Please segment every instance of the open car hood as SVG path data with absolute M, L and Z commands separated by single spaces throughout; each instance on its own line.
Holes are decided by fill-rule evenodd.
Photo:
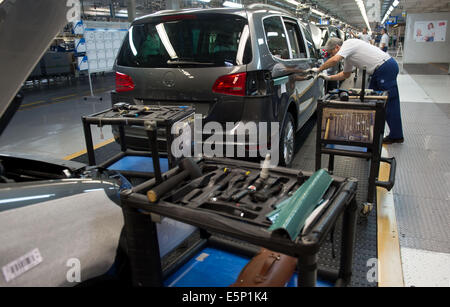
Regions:
M 21 97 L 15 98 L 22 85 L 50 45 L 52 41 L 68 22 L 67 18 L 69 11 L 72 7 L 67 6 L 67 1 L 57 0 L 5 0 L 0 2 L 0 65 L 1 69 L 0 78 L 0 136 L 3 131 L 19 107 L 21 102 Z

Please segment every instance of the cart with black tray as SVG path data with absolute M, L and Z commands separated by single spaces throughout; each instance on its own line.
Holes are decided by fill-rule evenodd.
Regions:
M 92 136 L 91 126 L 95 125 L 101 128 L 107 125 L 118 126 L 120 138 L 121 152 L 120 152 L 97 166 L 107 168 L 124 159 L 132 157 L 148 157 L 151 162 L 139 160 L 140 169 L 144 163 L 150 167 L 150 170 L 119 170 L 123 175 L 128 176 L 142 178 L 156 178 L 157 182 L 162 182 L 162 173 L 167 171 L 177 165 L 177 159 L 172 154 L 171 147 L 175 137 L 172 133 L 172 126 L 180 124 L 176 129 L 183 128 L 183 125 L 192 125 L 194 117 L 194 109 L 191 107 L 167 106 L 140 106 L 123 103 L 118 103 L 113 106 L 113 108 L 82 118 L 88 157 L 89 165 L 96 166 L 96 160 Z M 137 126 L 143 127 L 148 137 L 148 151 L 142 151 L 130 150 L 127 146 L 125 134 L 125 127 L 130 127 Z M 164 159 L 163 171 L 161 168 L 161 163 L 160 159 Z M 158 161 L 158 163 L 153 163 L 153 161 Z
M 352 90 L 338 90 L 319 99 L 317 111 L 318 121 L 316 148 L 316 170 L 322 169 L 321 160 L 322 154 L 329 154 L 328 170 L 331 174 L 334 170 L 334 159 L 335 155 L 353 157 L 366 159 L 370 161 L 370 168 L 368 182 L 368 194 L 367 201 L 362 212 L 367 215 L 373 207 L 375 199 L 375 190 L 377 186 L 383 187 L 389 190 L 393 188 L 395 181 L 396 161 L 394 157 L 390 158 L 382 158 L 382 143 L 385 127 L 387 92 L 378 92 L 371 90 L 350 89 Z M 378 181 L 378 175 L 381 161 L 391 165 L 388 182 Z
M 158 185 L 154 179 L 145 184 L 127 191 L 122 192 L 121 197 L 123 208 L 127 243 L 133 278 L 133 285 L 138 286 L 162 286 L 165 278 L 180 267 L 212 238 L 211 234 L 218 234 L 298 258 L 298 286 L 316 286 L 318 274 L 333 282 L 338 286 L 348 285 L 351 279 L 357 214 L 356 195 L 357 181 L 333 176 L 330 187 L 332 194 L 324 209 L 304 231 L 294 239 L 282 233 L 268 230 L 272 223 L 267 217 L 283 199 L 288 198 L 313 175 L 309 172 L 278 167 L 270 169 L 267 182 L 273 186 L 282 185 L 281 189 L 275 189 L 264 197 L 255 200 L 249 193 L 239 193 L 260 176 L 261 168 L 260 164 L 234 160 L 213 158 L 204 158 L 196 161 L 203 175 L 195 179 L 185 179 L 171 189 L 156 202 L 150 202 L 147 193 Z M 182 255 L 163 269 L 159 255 L 156 222 L 162 216 L 201 228 L 201 239 Z M 338 272 L 319 271 L 317 262 L 319 249 L 338 220 L 343 214 L 340 266 Z M 178 167 L 163 175 L 167 182 L 184 171 Z M 242 185 L 229 183 L 240 174 L 244 177 Z

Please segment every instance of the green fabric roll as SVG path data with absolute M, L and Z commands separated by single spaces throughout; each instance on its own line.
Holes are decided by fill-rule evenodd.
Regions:
M 307 219 L 314 210 L 330 186 L 333 180 L 331 176 L 326 171 L 322 169 L 312 175 L 290 198 L 283 202 L 271 213 L 267 217 L 274 222 L 268 231 L 282 231 L 287 233 L 291 240 L 295 240 L 300 233 Z

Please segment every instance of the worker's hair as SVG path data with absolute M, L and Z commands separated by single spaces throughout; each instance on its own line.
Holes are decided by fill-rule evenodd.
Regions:
M 332 50 L 338 46 L 342 46 L 343 44 L 343 40 L 335 37 L 333 37 L 328 40 L 324 48 L 325 50 L 330 51 L 328 50 Z

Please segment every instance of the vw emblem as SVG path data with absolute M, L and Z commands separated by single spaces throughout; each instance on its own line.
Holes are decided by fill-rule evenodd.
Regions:
M 164 76 L 163 81 L 162 81 L 165 86 L 171 88 L 175 86 L 175 74 L 172 72 L 167 72 Z

